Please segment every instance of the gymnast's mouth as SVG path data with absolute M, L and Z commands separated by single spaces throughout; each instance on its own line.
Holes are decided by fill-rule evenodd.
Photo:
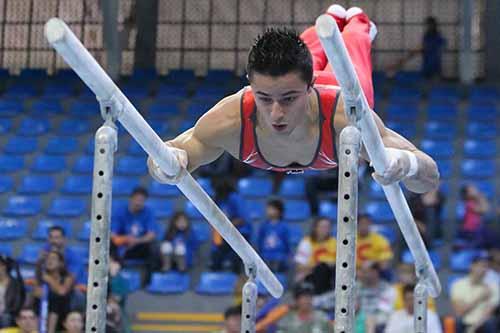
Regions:
M 280 131 L 282 131 L 286 129 L 287 125 L 288 124 L 273 124 L 272 126 L 275 130 Z

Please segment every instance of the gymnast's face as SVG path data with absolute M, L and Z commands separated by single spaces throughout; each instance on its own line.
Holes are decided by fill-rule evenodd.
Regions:
M 259 115 L 259 120 L 264 122 L 263 126 L 270 129 L 274 133 L 282 135 L 288 135 L 305 120 L 305 114 L 308 108 L 310 85 L 303 80 L 298 72 L 292 72 L 279 76 L 274 76 L 266 75 L 255 72 L 251 78 L 251 85 Z

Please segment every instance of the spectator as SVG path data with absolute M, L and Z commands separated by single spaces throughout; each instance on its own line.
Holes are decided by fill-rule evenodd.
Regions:
M 331 222 L 328 218 L 319 217 L 314 220 L 312 224 L 310 235 L 302 239 L 299 244 L 295 257 L 296 269 L 296 274 L 295 281 L 300 282 L 305 280 L 311 283 L 314 287 L 315 294 L 322 294 L 333 291 L 334 287 L 335 273 L 336 249 L 336 240 L 331 234 Z
M 282 221 L 284 208 L 283 203 L 281 200 L 274 199 L 267 202 L 266 213 L 266 221 L 263 222 L 260 227 L 257 240 L 257 247 L 260 254 L 263 259 L 273 271 L 282 272 L 287 269 L 287 262 L 290 252 L 289 238 L 287 225 Z
M 214 200 L 228 218 L 243 236 L 245 238 L 250 241 L 252 233 L 252 225 L 246 222 L 243 216 L 243 200 L 235 190 L 231 182 L 227 178 L 217 179 L 214 183 L 215 195 Z M 221 270 L 228 266 L 233 272 L 237 273 L 241 272 L 242 268 L 241 260 L 228 244 L 223 239 L 219 233 L 213 230 L 212 259 L 211 269 L 216 271 Z
M 417 280 L 415 272 L 415 266 L 410 264 L 400 263 L 397 269 L 397 282 L 393 286 L 396 293 L 396 297 L 394 305 L 394 310 L 401 310 L 407 307 L 406 306 L 403 289 L 404 289 L 404 286 L 417 283 Z M 428 309 L 435 312 L 436 308 L 434 298 L 430 297 L 428 299 Z
M 67 271 L 63 254 L 57 251 L 49 251 L 45 260 L 40 261 L 37 265 L 36 270 L 36 277 L 34 285 L 34 290 L 33 294 L 36 299 L 35 303 L 39 309 L 45 297 L 43 290 L 46 285 L 48 292 L 47 296 L 48 307 L 47 332 L 52 333 L 63 329 L 62 324 L 65 317 L 70 311 L 70 305 L 73 287 L 75 282 L 73 275 Z
M 486 238 L 483 221 L 482 222 L 483 215 L 487 213 L 489 209 L 489 205 L 487 199 L 474 185 L 464 185 L 461 190 L 461 194 L 465 210 L 462 227 L 462 236 L 468 240 L 473 242 L 472 246 L 483 248 L 484 239 Z
M 326 192 L 330 194 L 330 198 L 333 202 L 337 198 L 338 176 L 338 169 L 331 169 L 323 172 L 317 173 L 308 174 L 305 180 L 305 187 L 306 195 L 310 208 L 312 216 L 318 216 L 319 210 L 319 196 L 320 192 Z
M 121 265 L 114 257 L 110 256 L 109 268 L 108 287 L 108 292 L 113 298 L 120 306 L 122 310 L 124 310 L 128 293 L 130 292 L 127 280 L 123 276 L 121 270 Z
M 157 259 L 158 257 L 155 242 L 158 227 L 152 210 L 145 205 L 149 193 L 143 188 L 139 187 L 134 189 L 130 196 L 128 204 L 120 207 L 115 211 L 112 218 L 111 233 L 112 244 L 111 249 L 111 254 L 118 259 L 144 259 L 146 262 L 146 273 L 144 283 L 148 283 L 150 278 L 151 273 L 157 266 Z
M 457 333 L 473 332 L 492 333 L 496 332 L 496 320 L 494 316 L 495 309 L 499 304 L 499 289 L 498 285 L 490 285 L 485 282 L 485 277 L 488 267 L 488 256 L 484 253 L 480 253 L 474 258 L 468 275 L 454 283 L 451 289 L 451 303 L 457 317 Z
M 359 268 L 364 262 L 369 261 L 378 263 L 378 266 L 382 271 L 385 276 L 391 267 L 390 263 L 393 258 L 393 253 L 389 242 L 385 237 L 378 233 L 371 230 L 372 221 L 369 215 L 363 214 L 358 215 L 358 226 L 357 249 L 357 264 Z
M 41 254 L 41 258 L 45 258 L 49 251 L 57 251 L 64 255 L 66 265 L 68 269 L 72 274 L 76 275 L 79 271 L 83 265 L 82 258 L 75 254 L 70 248 L 66 246 L 67 242 L 65 231 L 62 227 L 55 225 L 48 228 L 48 236 L 47 243 L 43 249 Z
M 432 245 L 432 241 L 437 238 L 442 238 L 441 224 L 442 225 L 441 217 L 444 205 L 446 199 L 443 193 L 438 188 L 429 192 L 422 194 L 412 194 L 409 200 L 409 204 L 415 220 L 415 222 L 425 228 L 424 236 L 424 240 L 427 240 L 427 245 Z
M 83 314 L 77 311 L 72 311 L 67 314 L 67 315 L 63 323 L 64 329 L 65 329 L 64 333 L 83 333 L 84 324 L 83 319 Z
M 23 306 L 16 314 L 15 320 L 16 324 L 16 328 L 10 327 L 11 328 L 0 329 L 0 333 L 38 333 L 38 319 L 35 311 L 31 307 Z
M 366 315 L 367 320 L 374 320 L 376 327 L 376 332 L 382 332 L 390 315 L 393 311 L 394 302 L 396 297 L 395 290 L 385 281 L 381 279 L 381 270 L 378 263 L 369 261 L 365 261 L 361 266 L 358 273 L 358 280 L 356 288 L 358 301 L 360 305 L 360 311 Z
M 106 333 L 122 333 L 125 329 L 124 324 L 124 320 L 122 310 L 118 301 L 112 294 L 113 293 L 108 293 L 107 299 L 106 316 Z
M 18 263 L 13 260 L 12 258 L 0 255 L 0 328 L 7 327 L 13 325 L 16 315 L 24 303 L 26 295 L 23 279 L 20 273 Z M 16 269 L 16 279 L 11 274 L 12 269 Z
M 498 285 L 500 285 L 500 249 L 496 248 L 498 249 L 491 249 L 489 253 L 490 261 L 489 269 L 488 270 L 485 275 L 485 282 L 489 284 Z
M 326 333 L 331 332 L 333 328 L 330 323 L 326 314 L 313 308 L 313 301 L 314 287 L 310 283 L 302 282 L 295 287 L 294 292 L 294 306 L 288 314 L 279 321 L 278 326 L 278 333 L 301 333 L 305 332 Z
M 190 222 L 185 214 L 181 212 L 176 212 L 170 220 L 168 228 L 161 243 L 162 265 L 162 271 L 168 271 L 174 268 L 181 272 L 185 272 L 192 264 L 193 258 L 193 253 L 196 248 L 196 241 L 190 227 Z
M 414 291 L 415 285 L 405 285 L 403 289 L 405 308 L 392 313 L 385 329 L 385 333 L 414 332 Z M 441 333 L 442 329 L 440 321 L 435 312 L 427 310 L 427 332 L 437 333 Z
M 221 333 L 240 333 L 241 327 L 241 310 L 242 312 L 241 306 L 234 306 L 227 308 L 224 314 L 224 327 L 222 331 L 219 332 Z

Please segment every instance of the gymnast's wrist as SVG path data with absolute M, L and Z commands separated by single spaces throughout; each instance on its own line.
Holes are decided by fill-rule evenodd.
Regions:
M 404 154 L 406 154 L 409 160 L 409 169 L 405 177 L 406 179 L 410 178 L 414 176 L 418 173 L 419 166 L 418 159 L 415 153 L 410 151 L 404 150 L 403 149 Z

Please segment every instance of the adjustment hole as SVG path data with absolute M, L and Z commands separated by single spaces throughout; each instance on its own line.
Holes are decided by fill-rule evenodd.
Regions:
M 347 285 L 343 285 L 341 286 L 342 290 L 346 291 L 347 289 Z
M 348 217 L 344 217 L 343 220 L 343 221 L 347 223 L 348 221 L 349 223 L 349 218 Z
M 97 331 L 96 327 L 92 327 L 91 330 L 92 332 L 96 332 Z
M 344 197 L 345 200 L 349 200 L 350 199 L 350 195 L 349 194 L 345 194 Z
M 101 220 L 102 219 L 102 215 L 97 215 L 96 218 L 97 220 Z
M 347 309 L 346 308 L 342 308 L 341 311 L 342 314 L 346 314 L 347 313 Z
M 344 176 L 348 178 L 349 176 L 350 178 L 350 172 L 346 172 L 345 171 Z
M 95 262 L 94 260 L 95 265 L 99 265 L 100 263 L 100 261 L 96 259 Z
M 97 195 L 98 198 L 102 198 L 103 197 L 103 193 L 99 192 Z
M 343 262 L 342 265 L 343 268 L 347 268 L 348 267 L 348 263 L 347 262 Z
M 94 287 L 98 287 L 99 286 L 98 282 L 94 282 L 93 285 Z
M 348 245 L 349 241 L 346 239 L 344 239 L 343 242 L 344 245 Z
M 346 155 L 350 155 L 351 152 L 350 149 L 346 149 L 345 152 Z
M 420 315 L 418 318 L 419 321 L 423 319 L 422 318 Z
M 104 174 L 104 172 L 102 170 L 98 172 L 99 177 L 100 176 L 103 176 Z
M 95 303 L 93 306 L 92 304 L 92 309 L 95 310 L 99 309 L 98 308 L 98 307 Z
M 98 151 L 102 154 L 106 153 L 105 152 L 105 149 L 102 148 Z
M 247 319 L 250 319 L 250 315 L 248 313 L 246 316 Z
M 99 243 L 101 241 L 100 237 L 96 237 L 95 239 L 96 243 Z

